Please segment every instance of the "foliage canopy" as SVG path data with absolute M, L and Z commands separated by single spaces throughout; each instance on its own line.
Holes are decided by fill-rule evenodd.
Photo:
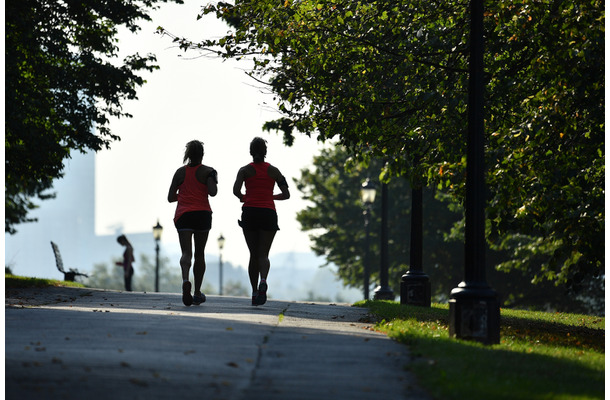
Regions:
M 53 180 L 62 176 L 63 162 L 74 151 L 97 151 L 110 146 L 111 142 L 120 138 L 112 133 L 108 125 L 110 117 L 131 117 L 122 108 L 122 101 L 136 98 L 136 89 L 145 82 L 138 72 L 157 70 L 155 55 L 130 55 L 116 66 L 114 62 L 118 54 L 118 27 L 123 26 L 133 32 L 139 31 L 138 20 L 150 20 L 149 11 L 158 8 L 158 3 L 170 1 L 182 4 L 182 0 L 97 0 L 82 2 L 71 0 L 55 1 L 33 0 L 10 0 L 5 3 L 5 216 L 5 232 L 15 233 L 17 224 L 32 221 L 27 212 L 37 207 L 33 201 L 35 197 L 43 200 L 54 196 L 46 191 L 52 187 Z
M 363 286 L 367 249 L 369 256 L 369 267 L 371 282 L 378 283 L 380 265 L 381 195 L 377 196 L 370 209 L 370 238 L 367 244 L 363 212 L 365 208 L 360 198 L 360 188 L 365 179 L 378 175 L 383 163 L 374 158 L 366 168 L 360 163 L 346 170 L 345 165 L 351 165 L 348 152 L 341 145 L 321 150 L 321 154 L 314 157 L 311 167 L 302 170 L 300 178 L 295 180 L 296 186 L 309 205 L 296 214 L 302 230 L 309 232 L 313 251 L 337 267 L 337 274 L 345 285 L 359 288 Z M 464 253 L 464 208 L 452 201 L 450 196 L 435 188 L 423 188 L 423 249 L 422 265 L 431 282 L 433 301 L 445 303 L 451 290 L 456 287 L 462 277 Z M 493 267 L 512 261 L 514 256 L 510 251 L 488 247 L 486 259 L 487 281 L 501 295 L 502 307 L 565 311 L 592 314 L 604 313 L 604 289 L 601 280 L 593 280 L 586 292 L 571 295 L 564 285 L 556 286 L 550 281 L 542 281 L 532 285 L 531 278 L 536 271 Z M 389 283 L 395 293 L 400 293 L 401 276 L 411 268 L 410 230 L 412 193 L 411 186 L 405 178 L 394 178 L 388 184 L 388 235 Z

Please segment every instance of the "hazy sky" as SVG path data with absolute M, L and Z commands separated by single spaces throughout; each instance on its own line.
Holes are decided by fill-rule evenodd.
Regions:
M 277 166 L 288 179 L 292 196 L 290 200 L 276 202 L 280 228 L 271 252 L 309 251 L 308 234 L 301 232 L 294 215 L 306 205 L 291 179 L 300 176 L 300 169 L 310 166 L 312 159 L 322 147 L 316 140 L 303 135 L 298 136 L 292 148 L 283 147 L 281 134 L 262 132 L 262 123 L 278 116 L 272 96 L 261 93 L 255 82 L 244 73 L 249 62 L 226 62 L 199 56 L 194 52 L 185 53 L 173 46 L 170 38 L 154 33 L 158 25 L 177 35 L 194 39 L 222 36 L 228 29 L 212 16 L 196 21 L 200 6 L 198 2 L 190 1 L 183 5 L 165 5 L 152 14 L 153 22 L 144 24 L 141 32 L 135 35 L 126 32 L 120 36 L 119 46 L 123 54 L 155 53 L 161 69 L 146 75 L 147 83 L 137 91 L 139 100 L 125 103 L 124 110 L 134 117 L 111 121 L 111 128 L 122 140 L 113 144 L 111 150 L 103 150 L 96 155 L 96 234 L 148 232 L 158 219 L 164 228 L 162 244 L 169 247 L 178 246 L 177 234 L 173 225 L 174 204 L 167 203 L 167 194 L 172 176 L 182 164 L 185 144 L 192 139 L 203 140 L 205 148 L 204 163 L 217 169 L 219 176 L 219 193 L 211 201 L 213 212 L 213 224 L 207 248 L 211 254 L 218 251 L 217 238 L 221 233 L 226 239 L 223 258 L 236 264 L 247 264 L 247 247 L 237 222 L 241 213 L 241 205 L 232 192 L 232 186 L 239 168 L 251 161 L 248 144 L 254 136 L 261 136 L 268 141 L 268 161 Z

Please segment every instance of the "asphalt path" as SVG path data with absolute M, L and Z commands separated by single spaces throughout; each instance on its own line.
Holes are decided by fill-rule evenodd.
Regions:
M 367 310 L 345 304 L 294 302 L 270 300 L 263 306 L 253 307 L 247 297 L 209 296 L 207 302 L 198 306 L 184 307 L 178 293 L 150 293 L 113 291 L 85 288 L 50 287 L 38 289 L 7 289 L 5 295 L 5 399 L 75 399 L 84 400 L 111 399 L 242 399 L 247 400 L 286 399 L 428 399 L 407 369 L 411 361 L 408 348 L 375 331 Z

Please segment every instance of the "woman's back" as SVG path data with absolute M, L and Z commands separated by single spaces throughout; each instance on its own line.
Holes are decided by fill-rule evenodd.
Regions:
M 275 179 L 270 176 L 268 172 L 271 164 L 264 162 L 260 163 L 252 163 L 248 165 L 254 169 L 254 175 L 250 176 L 245 179 L 245 183 L 246 193 L 244 201 L 244 207 L 255 207 L 275 209 L 273 198 L 273 192 L 275 184 Z

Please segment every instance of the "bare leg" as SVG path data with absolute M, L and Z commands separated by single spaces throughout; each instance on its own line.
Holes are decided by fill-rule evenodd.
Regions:
M 250 281 L 253 292 L 257 291 L 258 283 L 258 279 L 260 272 L 258 265 L 258 259 L 256 253 L 258 246 L 258 231 L 253 231 L 243 230 L 244 235 L 249 251 L 250 255 L 248 268 L 249 276 Z
M 270 269 L 269 254 L 271 246 L 273 242 L 276 231 L 250 231 L 244 230 L 244 234 L 250 253 L 249 268 L 248 266 L 250 281 L 253 292 L 257 291 L 259 276 L 266 280 Z
M 259 237 L 257 254 L 258 258 L 258 262 L 261 279 L 266 280 L 269 273 L 270 267 L 269 254 L 271 246 L 275 237 L 276 231 L 259 231 Z
M 189 306 L 193 303 L 193 298 L 191 294 L 191 284 L 189 280 L 189 272 L 191 263 L 192 251 L 192 232 L 188 231 L 179 231 L 179 240 L 182 252 L 182 255 L 180 259 L 180 264 L 182 272 L 182 277 L 183 281 L 182 288 L 182 298 L 184 305 Z
M 182 253 L 180 260 L 180 264 L 182 273 L 182 277 L 183 281 L 189 281 L 189 273 L 191 264 L 192 252 L 192 238 L 193 232 L 189 231 L 178 231 L 179 241 Z
M 201 294 L 201 287 L 203 282 L 203 278 L 206 270 L 205 255 L 205 248 L 208 238 L 209 232 L 196 232 L 194 235 L 195 248 L 194 253 L 194 261 L 193 265 L 194 281 L 195 286 L 194 290 L 194 294 L 198 295 Z

